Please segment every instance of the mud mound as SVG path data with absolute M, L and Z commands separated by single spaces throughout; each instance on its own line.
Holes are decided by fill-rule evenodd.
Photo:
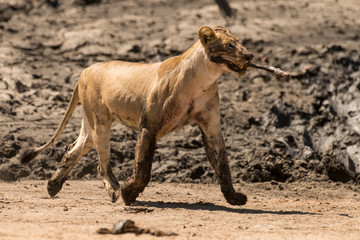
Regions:
M 81 113 L 80 108 L 75 112 L 60 140 L 50 149 L 26 166 L 21 166 L 17 159 L 20 148 L 43 145 L 50 138 L 65 110 L 73 88 L 82 69 L 95 62 L 117 59 L 131 61 L 154 62 L 182 53 L 197 40 L 196 30 L 202 25 L 227 25 L 233 34 L 242 39 L 244 44 L 255 56 L 254 62 L 276 66 L 293 72 L 297 76 L 286 81 L 278 81 L 266 73 L 256 70 L 249 71 L 244 78 L 238 79 L 232 75 L 224 75 L 219 82 L 223 133 L 226 143 L 234 181 L 301 181 L 306 180 L 359 181 L 360 163 L 359 145 L 360 53 L 359 35 L 360 23 L 358 19 L 359 6 L 355 0 L 336 2 L 318 1 L 314 3 L 306 1 L 287 2 L 279 1 L 264 2 L 242 1 L 229 1 L 235 10 L 237 18 L 224 20 L 214 1 L 167 1 L 153 0 L 144 2 L 104 0 L 100 1 L 18 1 L 0 1 L 0 27 L 2 31 L 0 51 L 0 112 L 1 116 L 0 180 L 15 180 L 20 178 L 47 179 L 53 174 L 67 147 L 76 139 L 81 124 Z M 214 182 L 216 178 L 206 159 L 199 131 L 196 126 L 188 126 L 159 140 L 153 164 L 153 180 L 169 182 Z M 111 138 L 112 146 L 111 158 L 114 171 L 119 180 L 126 180 L 131 174 L 137 133 L 115 123 Z M 97 158 L 94 149 L 76 165 L 68 178 L 75 179 L 90 179 L 96 177 Z

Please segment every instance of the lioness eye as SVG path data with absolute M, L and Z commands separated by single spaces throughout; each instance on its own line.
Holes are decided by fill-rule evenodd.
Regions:
M 226 45 L 228 46 L 227 47 L 231 49 L 234 49 L 235 48 L 234 44 L 230 43 Z

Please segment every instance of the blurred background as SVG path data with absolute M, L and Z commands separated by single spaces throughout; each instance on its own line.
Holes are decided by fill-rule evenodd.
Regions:
M 285 81 L 280 81 L 260 70 L 250 70 L 241 80 L 231 74 L 223 75 L 219 81 L 223 135 L 225 139 L 234 182 L 274 181 L 278 182 L 311 181 L 360 182 L 360 161 L 359 146 L 360 122 L 359 118 L 360 94 L 360 32 L 359 5 L 357 0 L 321 0 L 317 1 L 301 0 L 294 1 L 280 0 L 200 0 L 196 1 L 154 0 L 140 1 L 128 0 L 0 0 L 0 180 L 12 181 L 20 179 L 48 179 L 54 172 L 66 149 L 77 137 L 81 122 L 81 107 L 77 109 L 59 140 L 54 146 L 28 165 L 20 165 L 17 158 L 20 148 L 43 145 L 53 134 L 66 108 L 73 88 L 82 70 L 93 63 L 101 61 L 120 60 L 142 62 L 157 62 L 182 53 L 198 40 L 197 29 L 203 25 L 213 26 L 224 25 L 255 55 L 253 63 L 276 66 L 297 76 Z M 153 164 L 152 181 L 212 183 L 216 181 L 214 173 L 206 159 L 199 131 L 196 126 L 188 126 L 165 137 L 159 141 Z M 114 172 L 119 181 L 125 181 L 131 174 L 137 133 L 115 122 L 111 138 L 111 159 Z M 70 174 L 69 179 L 88 179 L 97 178 L 97 156 L 93 149 L 77 165 Z

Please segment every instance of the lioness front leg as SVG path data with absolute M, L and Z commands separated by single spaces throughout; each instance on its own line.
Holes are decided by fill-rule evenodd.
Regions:
M 127 205 L 132 205 L 135 201 L 138 196 L 145 188 L 149 182 L 151 177 L 151 170 L 153 157 L 156 145 L 156 136 L 153 132 L 146 128 L 141 128 L 138 136 L 135 153 L 135 161 L 133 169 L 133 173 L 131 179 L 127 182 L 121 187 L 121 195 L 126 206 Z
M 247 199 L 246 195 L 240 193 L 236 193 L 233 187 L 232 183 L 230 170 L 226 153 L 226 150 L 222 134 L 221 134 L 219 109 L 216 108 L 200 115 L 198 119 L 198 124 L 201 131 L 207 157 L 215 171 L 215 172 L 219 179 L 221 190 L 228 203 L 234 205 L 242 205 L 246 204 Z

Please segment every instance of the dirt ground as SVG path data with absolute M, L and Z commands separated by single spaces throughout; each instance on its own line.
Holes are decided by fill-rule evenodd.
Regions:
M 119 220 L 130 218 L 141 227 L 174 232 L 180 235 L 162 238 L 186 239 L 359 239 L 360 131 L 360 6 L 357 0 L 321 0 L 317 1 L 259 0 L 229 1 L 237 16 L 230 19 L 223 18 L 214 0 L 191 1 L 161 0 L 136 1 L 132 0 L 0 0 L 0 239 L 81 239 L 156 238 L 149 235 L 102 236 L 95 233 L 98 228 L 111 226 Z M 69 175 L 70 180 L 56 199 L 49 199 L 46 192 L 46 180 L 54 173 L 66 149 L 77 137 L 81 121 L 81 106 L 77 109 L 62 135 L 56 144 L 27 165 L 21 165 L 17 159 L 22 148 L 40 146 L 48 141 L 57 127 L 70 98 L 72 90 L 82 70 L 91 64 L 100 61 L 121 60 L 141 62 L 156 62 L 182 53 L 197 40 L 197 29 L 203 25 L 225 25 L 254 54 L 254 63 L 275 66 L 298 75 L 286 81 L 279 81 L 267 73 L 257 70 L 249 70 L 241 80 L 229 73 L 219 78 L 219 92 L 221 103 L 222 128 L 234 183 L 249 196 L 249 203 L 243 207 L 234 207 L 226 204 L 216 184 L 217 179 L 206 158 L 199 130 L 196 126 L 188 126 L 165 137 L 158 142 L 152 168 L 152 183 L 138 199 L 139 207 L 125 208 L 121 201 L 111 205 L 100 181 L 96 181 L 98 160 L 94 149 L 82 158 Z M 111 162 L 115 176 L 121 183 L 131 176 L 137 133 L 118 124 L 114 124 L 111 139 Z
M 217 185 L 205 184 L 151 183 L 144 193 L 140 195 L 136 206 L 126 208 L 121 201 L 115 204 L 111 203 L 101 181 L 68 181 L 56 199 L 48 198 L 45 181 L 22 181 L 14 183 L 0 182 L 0 217 L 1 221 L 0 236 L 1 240 L 32 239 L 151 239 L 159 238 L 148 234 L 136 235 L 132 233 L 127 233 L 123 235 L 100 235 L 95 232 L 100 228 L 110 228 L 118 221 L 128 219 L 133 220 L 139 227 L 162 231 L 166 233 L 174 233 L 178 236 L 164 236 L 160 239 L 277 239 L 312 239 L 359 239 L 360 229 L 360 189 L 349 184 L 309 182 L 305 184 L 299 183 L 281 183 L 273 182 L 265 183 L 237 184 L 235 187 L 248 195 L 249 199 L 248 204 L 242 207 L 235 207 L 226 203 Z

